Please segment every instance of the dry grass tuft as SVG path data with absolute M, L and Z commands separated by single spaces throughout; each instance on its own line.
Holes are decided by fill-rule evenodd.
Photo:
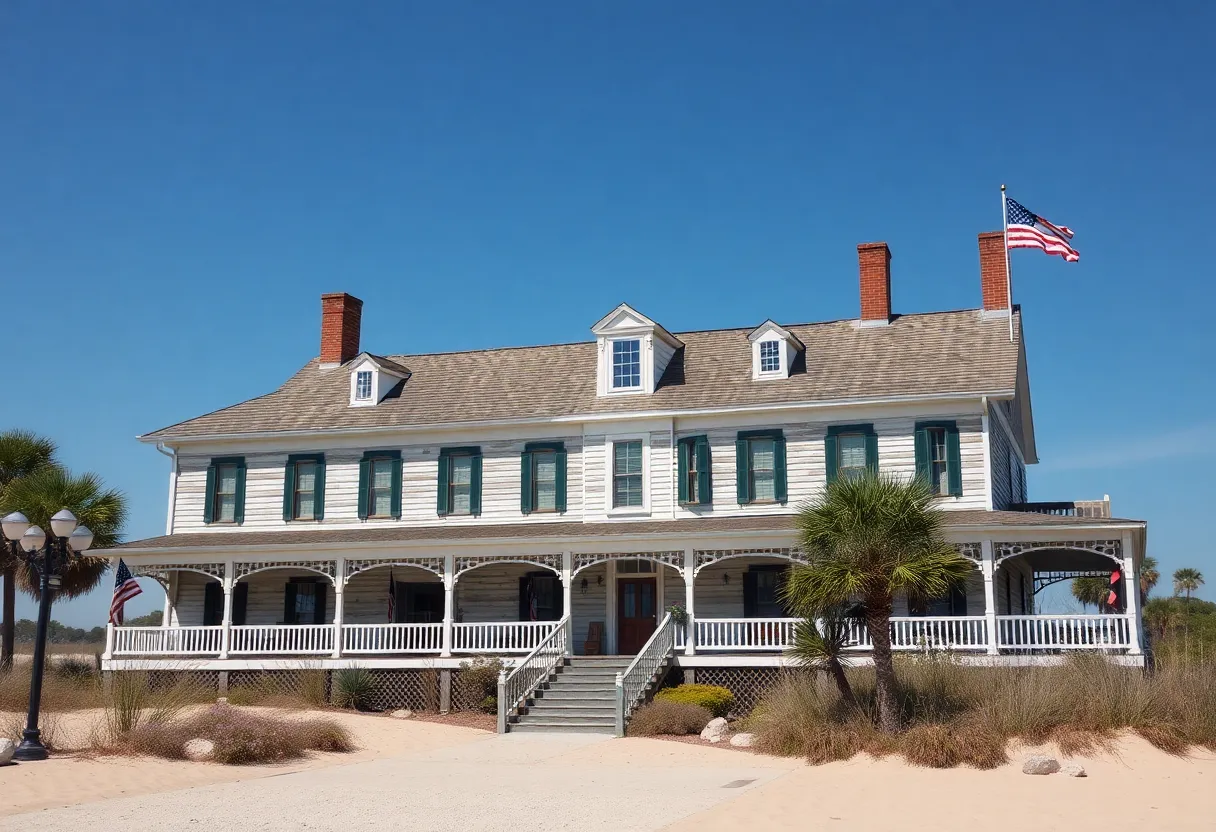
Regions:
M 657 699 L 638 709 L 633 715 L 628 725 L 627 734 L 631 736 L 646 736 L 699 734 L 702 730 L 713 718 L 713 714 L 705 707 L 688 703 Z

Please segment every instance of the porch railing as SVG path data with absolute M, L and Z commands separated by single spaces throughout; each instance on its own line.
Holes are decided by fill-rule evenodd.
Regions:
M 1131 647 L 1130 627 L 1126 616 L 1116 615 L 1034 615 L 1030 616 L 997 616 L 998 646 L 1005 649 L 1036 650 L 1100 649 L 1105 648 L 1118 649 Z
M 215 626 L 163 627 L 120 627 L 114 627 L 114 640 L 112 654 L 117 655 L 193 655 L 200 656 L 219 655 L 222 645 L 222 627 Z
M 452 651 L 464 653 L 509 653 L 514 652 L 527 653 L 538 647 L 559 626 L 560 622 L 546 621 L 527 621 L 523 622 L 453 623 Z
M 343 624 L 342 652 L 347 654 L 436 653 L 442 651 L 443 623 L 395 623 L 391 624 Z
M 325 624 L 307 625 L 244 625 L 231 627 L 231 639 L 230 654 L 301 655 L 329 654 L 333 652 L 334 626 Z
M 616 706 L 616 736 L 624 736 L 626 721 L 658 671 L 672 655 L 675 649 L 676 629 L 671 614 L 667 613 L 652 635 L 623 673 L 617 674 L 615 682 Z
M 780 652 L 792 646 L 798 618 L 749 619 L 745 618 L 713 619 L 699 619 L 695 620 L 697 649 L 708 651 L 749 652 Z M 987 646 L 986 622 L 984 616 L 934 617 L 916 617 L 891 618 L 892 649 L 904 651 L 939 649 L 966 650 L 984 650 Z M 868 651 L 872 647 L 865 621 L 850 618 L 846 623 L 849 650 Z M 682 632 L 676 646 L 682 646 L 684 641 Z
M 799 619 L 785 618 L 755 618 L 751 619 L 695 619 L 697 649 L 714 650 L 728 649 L 735 651 L 781 651 L 793 642 L 794 630 Z
M 558 622 L 549 622 L 550 629 L 546 636 L 508 673 L 505 669 L 499 674 L 497 705 L 497 733 L 506 733 L 508 718 L 517 712 L 531 694 L 548 678 L 567 655 L 571 641 L 571 619 L 568 613 Z

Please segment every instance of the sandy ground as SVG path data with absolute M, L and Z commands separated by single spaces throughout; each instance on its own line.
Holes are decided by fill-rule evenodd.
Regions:
M 1023 776 L 1019 761 L 1036 749 L 1018 749 L 1013 763 L 993 771 L 917 769 L 897 759 L 858 759 L 821 766 L 718 747 L 640 738 L 616 739 L 585 735 L 492 734 L 451 725 L 339 713 L 364 748 L 354 755 L 320 755 L 292 765 L 240 768 L 131 759 L 62 759 L 0 770 L 0 829 L 72 831 L 82 826 L 160 829 L 241 828 L 264 830 L 381 830 L 386 823 L 416 830 L 511 830 L 537 827 L 538 811 L 547 830 L 611 831 L 668 829 L 680 832 L 750 829 L 761 830 L 1004 830 L 1209 830 L 1216 820 L 1216 755 L 1201 751 L 1188 758 L 1169 757 L 1133 736 L 1118 742 L 1117 753 L 1082 759 L 1089 778 Z M 75 806 L 18 814 L 65 803 L 52 795 L 70 790 Z

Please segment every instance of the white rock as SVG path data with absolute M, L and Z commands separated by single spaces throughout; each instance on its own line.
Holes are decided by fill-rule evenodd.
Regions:
M 205 761 L 210 759 L 214 753 L 215 747 L 214 743 L 208 739 L 196 738 L 187 742 L 184 747 L 184 752 L 187 759 L 194 761 Z
M 1060 770 L 1060 763 L 1054 758 L 1043 755 L 1032 755 L 1025 760 L 1022 770 L 1024 774 L 1039 775 L 1046 775 L 1055 773 Z
M 0 738 L 0 765 L 8 764 L 12 759 L 15 749 L 15 745 L 12 740 L 5 738 Z
M 1087 777 L 1087 774 L 1084 768 L 1079 764 L 1074 763 L 1065 766 L 1061 769 L 1061 773 L 1071 777 Z
M 726 719 L 719 717 L 710 721 L 702 731 L 700 735 L 700 739 L 715 743 L 720 742 L 728 736 L 729 732 L 728 724 Z
M 399 709 L 391 712 L 390 716 L 394 718 L 403 719 L 408 719 L 413 717 L 413 711 L 408 709 Z
M 732 736 L 730 740 L 730 745 L 737 747 L 749 748 L 753 746 L 755 742 L 755 737 L 753 733 L 741 732 Z

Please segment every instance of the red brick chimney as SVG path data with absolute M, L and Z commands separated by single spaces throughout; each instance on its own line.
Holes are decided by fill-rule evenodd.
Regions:
M 1009 288 L 1006 253 L 1004 245 L 1004 233 L 1000 231 L 979 233 L 978 240 L 983 309 L 987 312 L 1004 312 L 1009 310 Z
M 886 242 L 859 243 L 858 250 L 860 282 L 861 322 L 863 326 L 885 325 L 890 322 L 891 312 L 890 287 L 890 266 L 891 254 Z
M 334 365 L 344 363 L 360 353 L 360 333 L 362 301 L 346 293 L 330 293 L 321 295 L 322 309 L 320 360 L 321 365 Z

